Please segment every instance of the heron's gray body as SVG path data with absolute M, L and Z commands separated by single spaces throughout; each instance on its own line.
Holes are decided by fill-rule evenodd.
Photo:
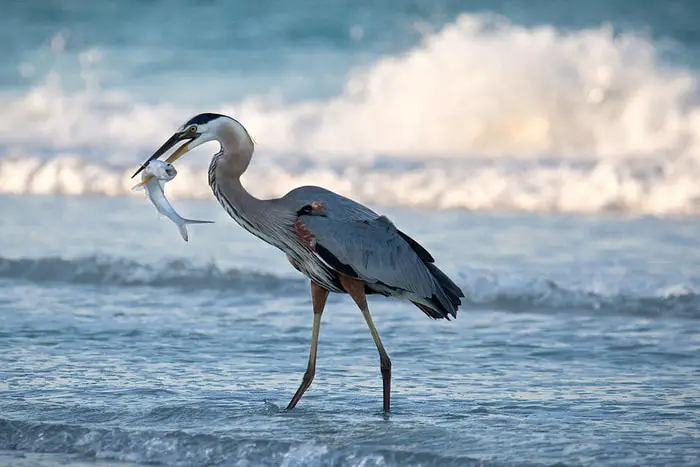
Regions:
M 224 151 L 213 156 L 209 170 L 209 184 L 214 195 L 227 213 L 247 231 L 284 252 L 294 268 L 329 291 L 339 293 L 345 292 L 339 280 L 339 274 L 363 280 L 366 286 L 366 292 L 408 300 L 414 303 L 427 315 L 435 319 L 455 317 L 463 295 L 459 288 L 433 264 L 433 258 L 424 248 L 397 229 L 389 220 L 363 205 L 324 188 L 316 186 L 305 186 L 294 189 L 281 198 L 266 200 L 256 199 L 243 188 L 239 179 L 232 180 L 219 174 L 226 169 L 220 166 L 225 156 Z M 299 237 L 295 227 L 297 220 L 301 221 L 312 234 L 316 244 L 315 251 Z M 298 210 L 313 203 L 319 203 L 324 206 L 323 215 L 298 215 Z

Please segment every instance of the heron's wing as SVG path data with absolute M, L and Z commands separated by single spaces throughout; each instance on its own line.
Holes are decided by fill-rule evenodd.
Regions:
M 448 318 L 448 314 L 454 317 L 464 295 L 461 289 L 443 272 L 434 263 L 434 259 L 426 249 L 398 229 L 385 217 L 379 215 L 367 207 L 351 199 L 317 186 L 304 186 L 292 190 L 278 201 L 293 213 L 297 213 L 296 219 L 307 232 L 297 231 L 300 240 L 308 246 L 310 241 L 316 257 L 332 269 L 342 274 L 363 280 L 379 293 L 402 296 L 415 304 L 427 315 L 433 318 Z M 322 210 L 313 208 L 314 203 L 322 205 Z
M 422 257 L 426 255 L 432 260 L 429 253 L 412 240 L 425 255 L 421 255 L 409 242 L 406 236 L 399 232 L 390 220 L 384 216 L 375 217 L 370 220 L 364 219 L 344 218 L 328 209 L 326 215 L 302 215 L 299 219 L 313 236 L 313 245 L 316 255 L 333 269 L 348 276 L 360 279 L 369 283 L 380 284 L 412 292 L 423 297 L 430 297 L 436 293 L 436 284 Z
M 353 200 L 321 187 L 315 186 L 301 186 L 290 191 L 284 196 L 283 201 L 287 207 L 296 211 L 303 206 L 315 202 L 321 202 L 326 208 L 328 216 L 337 219 L 346 219 L 369 220 L 377 218 L 379 215 L 367 207 Z

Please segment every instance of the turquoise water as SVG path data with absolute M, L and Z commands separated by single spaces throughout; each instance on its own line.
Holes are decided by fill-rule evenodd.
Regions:
M 494 465 L 697 465 L 700 461 L 700 221 L 700 122 L 698 6 L 691 2 L 531 2 L 526 9 L 517 2 L 271 2 L 175 1 L 136 2 L 8 2 L 0 19 L 0 238 L 0 466 L 252 465 Z M 454 322 L 431 321 L 413 306 L 375 296 L 369 306 L 393 364 L 392 414 L 383 417 L 377 354 L 363 319 L 347 296 L 332 296 L 322 321 L 316 381 L 293 412 L 284 411 L 305 370 L 312 320 L 308 284 L 278 251 L 246 233 L 219 208 L 206 183 L 206 166 L 216 148 L 208 144 L 183 160 L 167 189 L 175 207 L 183 216 L 217 221 L 214 225 L 191 226 L 189 243 L 132 188 L 132 171 L 184 121 L 204 110 L 228 113 L 241 121 L 256 139 L 256 156 L 243 182 L 258 197 L 278 196 L 301 184 L 318 184 L 369 204 L 425 246 L 468 295 Z
M 147 201 L 116 198 L 2 198 L 3 205 L 0 320 L 0 381 L 0 459 L 9 464 L 78 465 L 84 459 L 172 465 L 472 465 L 694 465 L 698 457 L 700 315 L 698 249 L 693 247 L 699 222 L 431 212 L 400 209 L 386 211 L 394 221 L 420 239 L 464 289 L 468 299 L 455 322 L 433 322 L 412 306 L 377 297 L 369 304 L 394 366 L 392 413 L 387 419 L 381 414 L 381 382 L 376 351 L 362 318 L 348 297 L 332 296 L 322 322 L 317 379 L 294 412 L 284 410 L 305 371 L 312 317 L 307 283 L 285 264 L 286 259 L 239 228 L 214 202 L 182 201 L 177 208 L 218 223 L 191 229 L 189 243 L 182 242 L 174 225 L 157 215 Z

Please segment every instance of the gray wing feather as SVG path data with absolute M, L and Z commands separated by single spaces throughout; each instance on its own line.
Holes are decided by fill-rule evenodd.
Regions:
M 326 207 L 327 215 L 331 218 L 335 219 L 358 220 L 370 220 L 375 219 L 380 215 L 367 207 L 351 199 L 347 198 L 329 190 L 315 186 L 303 186 L 293 190 L 286 194 L 282 200 L 285 205 L 294 211 L 305 205 L 315 201 L 320 202 Z
M 423 262 L 412 248 L 399 234 L 392 222 L 382 215 L 369 220 L 343 219 L 332 216 L 333 211 L 327 208 L 328 217 L 313 215 L 303 217 L 304 224 L 315 236 L 316 245 L 330 252 L 339 262 L 352 268 L 359 278 L 369 283 L 380 283 L 415 293 L 423 297 L 429 297 L 435 293 L 436 287 L 434 279 Z

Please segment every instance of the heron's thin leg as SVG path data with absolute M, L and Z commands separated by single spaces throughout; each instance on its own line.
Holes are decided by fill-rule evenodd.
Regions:
M 384 412 L 389 412 L 390 408 L 391 376 L 391 361 L 382 343 L 378 332 L 374 324 L 368 308 L 364 287 L 364 282 L 359 280 L 346 277 L 340 275 L 340 282 L 361 310 L 366 321 L 380 356 L 380 369 L 383 380 L 383 406 Z
M 329 291 L 312 281 L 311 284 L 311 292 L 314 316 L 313 318 L 312 337 L 307 368 L 302 380 L 301 384 L 286 409 L 293 409 L 299 401 L 306 390 L 310 387 L 315 375 L 315 371 L 318 341 L 322 314 L 325 306 Z

